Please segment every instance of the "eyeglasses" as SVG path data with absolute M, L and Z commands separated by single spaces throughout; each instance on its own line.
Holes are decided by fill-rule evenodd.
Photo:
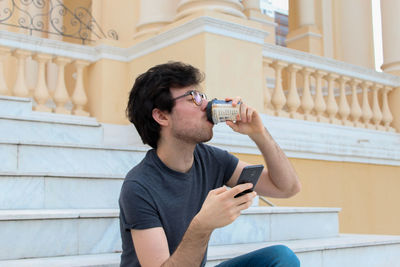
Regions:
M 205 94 L 195 90 L 191 90 L 182 95 L 172 99 L 174 100 L 174 101 L 180 98 L 182 98 L 191 95 L 192 97 L 192 101 L 198 106 L 200 106 L 201 105 L 203 100 L 207 100 L 207 96 Z

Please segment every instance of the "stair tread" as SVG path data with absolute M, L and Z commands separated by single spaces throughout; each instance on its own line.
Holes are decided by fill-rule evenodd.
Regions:
M 119 209 L 110 209 L 22 209 L 4 210 L 0 210 L 0 220 L 24 220 L 47 219 L 81 218 L 100 217 L 119 217 Z M 323 208 L 301 207 L 266 207 L 254 206 L 242 211 L 242 215 L 251 214 L 270 214 L 293 213 L 304 213 L 339 212 L 340 208 Z
M 12 260 L 0 261 L 0 267 L 26 267 L 45 267 L 66 266 L 70 267 L 75 266 L 97 266 L 114 265 L 118 266 L 120 261 L 120 253 L 107 253 L 103 254 L 80 255 L 76 256 L 66 256 L 56 257 L 38 258 L 26 259 Z
M 119 215 L 119 209 L 33 209 L 29 210 L 0 210 L 0 221 L 9 220 L 26 220 L 49 219 L 63 219 L 86 218 L 113 217 L 117 218 Z
M 112 150 L 116 150 L 136 152 L 145 152 L 149 150 L 149 147 L 144 145 L 124 145 L 102 144 L 91 144 L 69 143 L 46 142 L 28 141 L 22 141 L 15 139 L 0 139 L 0 144 L 11 145 L 26 145 L 30 146 L 51 147 L 72 148 L 85 149 L 89 149 Z
M 208 261 L 218 260 L 222 260 L 226 259 L 261 248 L 271 245 L 280 244 L 284 244 L 288 246 L 297 253 L 303 253 L 321 250 L 352 248 L 370 246 L 374 246 L 400 244 L 400 236 L 376 235 L 341 234 L 337 237 L 320 239 L 296 240 L 280 242 L 270 242 L 250 244 L 227 245 L 221 246 L 210 246 L 208 250 Z M 9 267 L 18 266 L 22 267 L 27 266 L 33 267 L 38 266 L 44 267 L 51 266 L 96 266 L 113 265 L 118 266 L 120 259 L 120 253 L 106 253 L 102 254 L 98 254 L 54 257 L 12 260 L 0 261 L 0 267 L 5 266 Z
M 218 260 L 231 258 L 243 254 L 268 246 L 280 244 L 284 244 L 291 248 L 294 252 L 298 253 L 333 249 L 337 249 L 361 247 L 383 245 L 400 244 L 400 236 L 390 235 L 373 235 L 351 234 L 340 234 L 336 237 L 309 239 L 293 240 L 256 243 L 237 244 L 218 246 L 210 246 L 208 250 L 208 260 Z

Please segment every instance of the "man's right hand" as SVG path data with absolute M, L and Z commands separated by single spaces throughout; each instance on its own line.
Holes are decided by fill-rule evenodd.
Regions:
M 212 231 L 217 228 L 225 226 L 231 223 L 239 216 L 241 211 L 250 207 L 256 194 L 254 191 L 237 198 L 233 198 L 237 194 L 253 187 L 251 183 L 237 185 L 229 190 L 224 186 L 210 191 L 202 206 L 202 207 L 198 214 L 195 216 L 194 221 L 201 230 L 208 231 Z

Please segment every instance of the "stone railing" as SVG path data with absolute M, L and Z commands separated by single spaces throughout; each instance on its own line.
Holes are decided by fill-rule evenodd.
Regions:
M 90 61 L 63 55 L 66 53 L 60 53 L 54 52 L 50 54 L 40 52 L 26 48 L 24 49 L 17 47 L 0 46 L 0 95 L 5 95 L 23 97 L 30 97 L 34 99 L 33 107 L 35 111 L 51 112 L 63 114 L 71 114 L 83 116 L 89 116 L 89 113 L 83 109 L 88 101 L 84 86 L 83 77 L 84 68 L 90 64 Z M 72 66 L 73 71 L 68 78 L 65 69 Z M 74 85 L 67 87 L 66 80 L 70 81 L 75 80 Z M 8 77 L 4 75 L 6 68 L 8 71 L 8 76 L 15 76 L 15 79 Z M 33 38 L 28 36 L 25 38 Z
M 388 102 L 388 93 L 395 88 L 400 86 L 400 79 L 394 76 L 341 62 L 281 47 L 265 44 L 263 50 L 263 66 L 268 80 L 273 82 L 274 86 L 266 86 L 264 92 L 264 107 L 267 114 L 283 117 L 335 124 L 393 132 L 397 131 L 392 126 L 393 117 Z

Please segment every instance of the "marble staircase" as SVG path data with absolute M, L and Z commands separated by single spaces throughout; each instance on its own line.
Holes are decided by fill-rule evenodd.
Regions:
M 119 137 L 118 126 L 101 125 L 93 118 L 32 112 L 31 99 L 0 96 L 0 266 L 118 266 L 121 248 L 118 214 L 118 195 L 124 176 L 128 170 L 143 158 L 147 148 L 138 144 L 116 145 L 109 133 L 116 132 Z M 245 211 L 232 225 L 214 231 L 210 241 L 208 267 L 226 259 L 268 245 L 280 243 L 288 245 L 298 254 L 304 266 L 400 266 L 396 257 L 400 249 L 400 237 L 392 236 L 348 235 L 339 234 L 338 215 L 340 208 L 263 207 L 254 206 Z M 361 265 L 354 265 L 359 255 Z

